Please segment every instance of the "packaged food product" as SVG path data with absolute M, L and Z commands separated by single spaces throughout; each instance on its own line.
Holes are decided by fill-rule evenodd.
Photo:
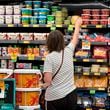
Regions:
M 5 23 L 8 24 L 13 24 L 13 15 L 5 15 Z
M 25 4 L 26 8 L 31 8 L 32 10 L 32 1 L 25 1 Z
M 21 15 L 24 16 L 32 16 L 32 9 L 26 8 L 22 8 L 21 11 Z
M 38 19 L 39 24 L 46 24 L 46 16 L 39 16 Z
M 90 21 L 86 19 L 83 19 L 83 25 L 89 25 L 90 23 Z
M 13 15 L 13 23 L 16 24 L 20 24 L 21 22 L 21 15 Z
M 6 11 L 6 15 L 13 15 L 13 6 L 11 5 L 6 5 L 5 7 Z
M 81 15 L 82 19 L 90 19 L 91 15 L 90 17 L 90 14 L 83 14 Z
M 100 9 L 92 9 L 92 15 L 99 15 L 100 13 Z
M 108 20 L 106 19 L 101 19 L 100 22 L 101 25 L 107 25 L 108 24 Z
M 21 9 L 20 5 L 13 5 L 14 13 L 14 15 L 20 15 L 21 12 L 20 7 Z
M 40 8 L 41 6 L 41 1 L 33 1 L 33 7 L 36 8 Z
M 91 68 L 91 72 L 94 73 L 98 73 L 100 69 L 100 65 L 96 64 L 92 64 Z
M 101 14 L 105 15 L 109 15 L 110 14 L 110 10 L 108 9 L 101 9 Z
M 91 13 L 91 9 L 83 9 L 83 14 L 90 14 Z
M 94 77 L 93 81 L 94 79 L 94 85 L 93 86 L 97 88 L 99 87 L 100 88 L 106 88 L 107 87 L 108 79 L 107 81 L 107 76 L 102 76 L 104 77 L 100 76 L 102 77 L 98 76 L 100 77 Z
M 100 15 L 92 15 L 91 17 L 95 20 L 99 20 L 100 19 Z
M 93 52 L 93 58 L 107 58 L 107 49 L 104 47 L 94 47 Z
M 84 78 L 84 87 L 90 88 L 88 87 L 93 87 L 93 81 L 92 77 L 86 76 Z
M 0 15 L 0 24 L 4 24 L 5 23 L 5 19 L 4 15 Z
M 99 24 L 99 20 L 95 19 L 91 20 L 90 19 L 90 23 L 93 25 L 98 25 Z
M 4 5 L 0 5 L 0 15 L 4 15 L 5 13 L 5 6 Z

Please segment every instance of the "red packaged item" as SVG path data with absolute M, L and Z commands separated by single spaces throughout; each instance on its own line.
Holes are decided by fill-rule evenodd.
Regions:
M 100 9 L 92 9 L 92 15 L 99 15 L 100 13 Z
M 109 9 L 101 9 L 101 14 L 105 15 L 109 15 L 110 13 Z
M 101 19 L 108 19 L 108 15 L 101 15 Z
M 90 22 L 92 25 L 96 25 L 99 24 L 99 20 L 93 19 L 95 20 L 91 20 Z
M 108 25 L 110 25 L 110 16 L 108 19 Z
M 100 19 L 100 16 L 98 15 L 92 15 L 92 18 L 98 20 Z
M 90 19 L 90 14 L 83 14 L 81 15 L 82 19 Z
M 90 14 L 91 13 L 91 9 L 83 9 L 83 14 Z
M 89 25 L 90 24 L 89 20 L 85 19 L 83 19 L 83 25 Z
M 108 24 L 108 20 L 106 19 L 101 19 L 100 22 L 101 25 L 107 25 Z
M 104 47 L 94 47 L 93 52 L 93 58 L 97 58 L 106 59 L 107 57 L 107 49 Z

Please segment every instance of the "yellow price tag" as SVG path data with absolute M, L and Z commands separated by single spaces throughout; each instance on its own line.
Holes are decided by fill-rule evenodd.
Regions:
M 51 27 L 52 25 L 51 24 L 47 24 L 46 27 Z
M 102 59 L 98 59 L 95 61 L 100 62 L 104 62 L 104 60 Z
M 98 90 L 102 90 L 102 91 L 106 89 L 104 88 L 98 88 Z
M 31 42 L 27 41 L 22 42 L 25 44 L 29 44 Z
M 62 27 L 62 25 L 56 25 L 56 27 Z
M 93 110 L 90 108 L 86 108 L 86 110 Z
M 87 25 L 83 25 L 80 27 L 84 28 L 87 28 Z
M 84 72 L 83 75 L 89 75 L 89 73 Z
M 24 24 L 23 27 L 29 27 L 29 24 Z
M 89 59 L 83 59 L 83 62 L 89 62 Z
M 104 26 L 100 25 L 96 25 L 96 28 L 102 28 Z
M 96 73 L 98 72 L 94 73 L 94 75 L 100 75 L 100 73 Z
M 78 59 L 73 59 L 74 62 L 78 61 L 76 60 Z
M 8 24 L 8 27 L 14 27 L 14 25 L 12 24 Z
M 44 62 L 46 58 L 44 57 L 42 59 Z
M 34 54 L 28 54 L 28 60 L 34 60 L 35 58 Z
M 39 25 L 35 24 L 33 24 L 33 27 L 39 27 Z

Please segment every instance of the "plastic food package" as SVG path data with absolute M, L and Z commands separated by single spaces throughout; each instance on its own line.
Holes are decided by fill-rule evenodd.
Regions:
M 92 77 L 85 76 L 84 79 L 84 87 L 88 87 L 86 88 L 91 87 L 93 86 L 93 81 Z
M 107 77 L 105 76 L 103 77 L 95 77 L 93 78 L 94 82 L 94 85 L 92 86 L 96 87 L 100 87 L 104 88 L 102 87 L 106 88 L 107 86 Z
M 91 72 L 96 73 L 94 72 L 99 72 L 100 66 L 100 65 L 93 64 L 91 67 Z
M 93 58 L 107 58 L 107 49 L 104 47 L 94 47 L 93 52 Z

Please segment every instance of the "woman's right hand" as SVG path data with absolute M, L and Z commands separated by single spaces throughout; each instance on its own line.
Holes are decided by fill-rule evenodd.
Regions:
M 82 23 L 82 18 L 80 17 L 76 20 L 75 24 L 75 28 L 80 27 L 81 27 Z

